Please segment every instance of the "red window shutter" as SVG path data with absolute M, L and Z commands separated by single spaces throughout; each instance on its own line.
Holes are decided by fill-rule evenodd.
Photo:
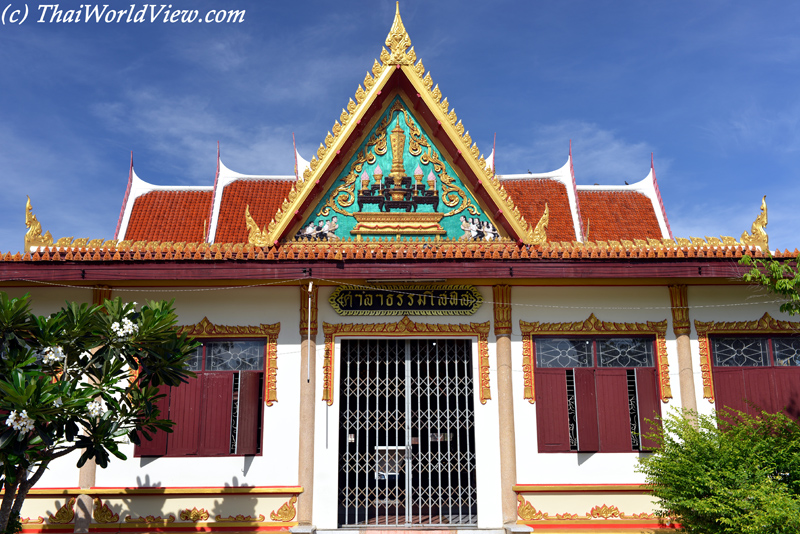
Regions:
M 713 374 L 714 388 L 716 399 L 716 407 L 717 411 L 722 411 L 725 407 L 744 412 L 747 411 L 746 397 L 743 372 L 741 368 L 735 367 L 728 368 L 722 367 L 713 367 Z
M 209 373 L 205 375 L 205 387 L 204 391 L 201 434 L 198 455 L 205 456 L 218 456 L 230 454 L 231 436 L 231 412 L 233 383 L 234 373 L 227 372 L 223 373 Z
M 656 420 L 661 416 L 657 374 L 655 368 L 636 368 L 636 375 L 637 401 L 639 416 L 640 440 L 642 450 L 652 450 L 657 446 L 657 442 L 645 436 L 659 431 L 661 427 L 660 423 Z
M 244 371 L 240 373 L 238 409 L 237 454 L 250 455 L 257 454 L 260 437 L 259 434 L 261 418 L 260 385 L 260 372 Z
M 758 415 L 761 411 L 776 412 L 780 409 L 776 401 L 775 394 L 775 386 L 773 378 L 773 370 L 768 368 L 750 368 L 743 371 L 744 377 L 746 397 L 748 401 L 747 411 L 752 415 Z
M 200 418 L 202 411 L 202 395 L 205 375 L 199 374 L 195 379 L 189 378 L 187 383 L 171 388 L 170 413 L 170 419 L 175 422 L 173 433 L 168 436 L 168 454 L 174 456 L 197 455 L 200 433 Z
M 134 453 L 134 457 L 151 456 L 162 456 L 166 454 L 167 450 L 167 432 L 157 431 L 155 433 L 147 432 L 153 440 L 147 440 L 140 432 L 139 436 L 142 444 L 135 446 Z M 159 391 L 159 393 L 166 392 L 166 395 L 157 401 L 155 405 L 160 411 L 159 419 L 170 419 L 169 414 L 170 388 L 164 385 Z
M 776 408 L 781 409 L 789 416 L 796 420 L 800 420 L 800 368 L 796 367 L 779 367 L 773 370 L 776 387 Z
M 626 369 L 596 369 L 596 379 L 598 414 L 600 444 L 602 452 L 632 452 L 630 417 L 629 413 Z
M 586 368 L 574 368 L 575 381 L 576 415 L 578 430 L 578 450 L 582 452 L 596 452 L 600 450 L 600 446 L 598 422 L 598 414 L 595 379 L 595 370 Z
M 536 368 L 535 375 L 537 430 L 538 448 L 539 452 L 570 452 L 569 442 L 568 414 L 566 384 L 566 373 L 564 369 L 540 369 Z

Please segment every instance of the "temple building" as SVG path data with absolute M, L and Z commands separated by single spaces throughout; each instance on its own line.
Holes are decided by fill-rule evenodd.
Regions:
M 778 303 L 742 283 L 738 257 L 768 253 L 766 201 L 753 205 L 754 225 L 738 237 L 673 237 L 652 162 L 628 186 L 576 186 L 571 149 L 561 169 L 537 174 L 497 175 L 491 154 L 482 153 L 415 52 L 398 10 L 382 50 L 309 161 L 294 150 L 294 176 L 243 175 L 225 167 L 218 154 L 215 182 L 192 187 L 151 185 L 136 175 L 132 163 L 117 225 L 105 239 L 54 239 L 27 204 L 24 252 L 0 256 L 0 289 L 15 297 L 31 292 L 36 313 L 55 312 L 65 301 L 98 302 L 117 295 L 127 301 L 174 299 L 183 329 L 203 343 L 191 365 L 198 378 L 170 390 L 160 407 L 176 424 L 174 432 L 123 450 L 130 460 L 112 462 L 107 469 L 76 468 L 76 456 L 57 461 L 31 492 L 23 508 L 24 532 L 68 532 L 88 522 L 90 532 L 241 532 L 270 530 L 465 529 L 553 532 L 669 532 L 676 525 L 660 517 L 636 464 L 654 445 L 647 437 L 656 417 L 682 407 L 708 414 L 720 407 L 783 409 L 796 417 L 800 398 L 800 340 L 790 336 L 800 325 L 779 312 Z

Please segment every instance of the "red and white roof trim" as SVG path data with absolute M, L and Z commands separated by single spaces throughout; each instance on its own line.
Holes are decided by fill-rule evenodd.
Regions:
M 660 196 L 655 178 L 655 172 L 652 165 L 650 171 L 645 178 L 638 182 L 628 185 L 577 185 L 578 191 L 633 192 L 639 193 L 649 198 L 652 204 L 654 214 L 658 222 L 662 237 L 666 239 L 671 239 L 672 235 L 667 220 L 666 214 Z
M 118 230 L 115 238 L 124 242 L 133 207 L 137 198 L 145 194 L 155 191 L 212 191 L 214 186 L 163 186 L 151 184 L 139 178 L 131 164 L 129 175 L 128 187 L 122 209 L 121 218 L 118 224 Z
M 218 168 L 216 182 L 214 189 L 210 227 L 207 238 L 208 243 L 214 243 L 218 224 L 223 194 L 226 186 L 236 181 L 243 180 L 267 180 L 294 181 L 297 177 L 290 175 L 285 176 L 279 175 L 272 176 L 264 175 L 245 175 L 232 170 L 226 167 L 222 161 L 218 158 Z M 298 155 L 298 168 L 300 159 Z
M 566 163 L 560 168 L 551 172 L 541 173 L 532 173 L 508 175 L 497 175 L 498 180 L 520 180 L 547 179 L 557 181 L 563 184 L 566 190 L 573 222 L 574 230 L 576 236 L 582 236 L 581 226 L 577 196 L 572 169 L 572 158 L 570 154 Z M 526 221 L 534 225 L 539 221 Z

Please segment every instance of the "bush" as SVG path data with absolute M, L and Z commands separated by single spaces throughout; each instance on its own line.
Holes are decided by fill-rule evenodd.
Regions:
M 639 471 L 644 474 L 665 516 L 671 516 L 682 525 L 686 532 L 709 534 L 771 534 L 800 532 L 800 425 L 783 414 L 762 413 L 757 417 L 731 410 L 720 412 L 715 416 L 704 416 L 689 412 L 671 415 L 663 421 L 663 432 L 653 438 L 660 444 L 653 454 L 640 460 Z

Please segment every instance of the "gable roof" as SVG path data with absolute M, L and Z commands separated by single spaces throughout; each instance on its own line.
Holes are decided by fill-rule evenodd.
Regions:
M 533 243 L 534 227 L 524 217 L 482 156 L 479 149 L 454 111 L 450 110 L 447 98 L 442 99 L 441 91 L 416 55 L 399 13 L 398 6 L 392 27 L 385 42 L 388 49 L 382 49 L 379 61 L 375 59 L 371 73 L 366 74 L 363 83 L 335 122 L 309 163 L 309 168 L 302 173 L 265 229 L 266 242 L 276 243 L 291 237 L 316 203 L 316 199 L 328 189 L 335 178 L 336 170 L 351 157 L 353 149 L 359 145 L 371 121 L 378 117 L 397 94 L 401 94 L 413 107 L 415 116 L 437 145 L 449 158 L 461 179 L 496 222 L 512 239 L 526 243 Z

